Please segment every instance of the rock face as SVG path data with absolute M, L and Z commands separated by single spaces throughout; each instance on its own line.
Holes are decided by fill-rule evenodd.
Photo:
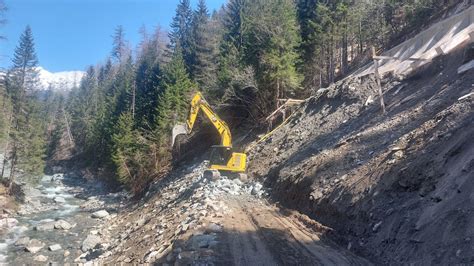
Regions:
M 92 249 L 99 244 L 100 244 L 102 240 L 101 239 L 98 235 L 89 234 L 83 242 L 81 248 L 82 251 L 85 252 Z
M 34 239 L 33 239 L 29 241 L 25 248 L 25 250 L 29 252 L 34 254 L 35 253 L 42 249 L 45 245 L 44 243 L 38 240 Z
M 104 218 L 110 215 L 109 214 L 106 210 L 100 210 L 98 211 L 97 211 L 91 214 L 91 217 L 94 218 Z

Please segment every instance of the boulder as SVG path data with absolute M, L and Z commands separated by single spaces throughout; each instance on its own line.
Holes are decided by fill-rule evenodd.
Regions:
M 82 251 L 85 252 L 92 249 L 103 241 L 102 240 L 98 235 L 95 235 L 89 234 L 83 242 L 81 248 Z
M 221 175 L 220 174 L 217 170 L 206 170 L 205 172 L 204 170 L 203 176 L 204 178 L 212 180 L 217 180 L 219 179 Z
M 210 223 L 207 227 L 206 230 L 207 232 L 214 233 L 218 233 L 223 231 L 223 230 L 222 226 L 219 225 L 214 223 Z
M 67 221 L 61 220 L 59 220 L 55 222 L 54 227 L 55 229 L 64 230 L 68 230 L 72 228 L 73 226 L 69 223 Z
M 44 243 L 40 241 L 35 239 L 31 239 L 26 246 L 25 249 L 27 251 L 34 254 L 35 253 L 42 249 L 45 245 Z
M 49 258 L 43 255 L 38 255 L 34 257 L 33 260 L 35 261 L 42 262 L 46 262 L 48 259 Z
M 106 210 L 100 210 L 98 211 L 97 211 L 93 213 L 92 213 L 91 217 L 94 218 L 104 218 L 110 215 L 109 214 Z
M 263 187 L 260 183 L 256 183 L 253 187 L 251 191 L 251 194 L 254 195 L 259 196 L 263 193 L 262 191 L 262 187 Z
M 56 244 L 49 246 L 49 250 L 51 251 L 55 251 L 63 249 L 62 248 L 59 244 Z
M 67 201 L 62 197 L 54 197 L 54 199 L 53 199 L 55 203 L 64 203 Z
M 215 236 L 211 235 L 194 235 L 191 240 L 191 244 L 194 249 L 204 248 L 208 248 L 218 243 L 215 240 Z
M 46 221 L 48 222 L 43 222 L 39 224 L 34 227 L 34 230 L 39 231 L 46 231 L 53 230 L 55 227 L 55 222 L 53 221 Z
M 22 237 L 18 239 L 14 244 L 16 246 L 25 246 L 29 243 L 30 239 L 29 237 Z

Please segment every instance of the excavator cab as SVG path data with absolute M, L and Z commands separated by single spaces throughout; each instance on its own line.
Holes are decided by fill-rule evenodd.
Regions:
M 237 172 L 245 172 L 246 168 L 246 154 L 234 152 L 232 148 L 227 146 L 217 145 L 213 145 L 215 146 L 211 146 L 210 165 L 210 169 L 222 171 Z
M 210 165 L 227 165 L 232 156 L 232 149 L 229 147 L 218 145 L 213 145 L 215 146 L 211 146 L 210 160 Z

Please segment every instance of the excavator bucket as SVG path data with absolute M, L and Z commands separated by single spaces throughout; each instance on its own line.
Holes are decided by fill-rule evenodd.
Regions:
M 172 141 L 171 145 L 173 148 L 175 141 L 175 140 L 178 135 L 187 134 L 187 128 L 185 124 L 177 124 L 173 127 L 172 132 Z

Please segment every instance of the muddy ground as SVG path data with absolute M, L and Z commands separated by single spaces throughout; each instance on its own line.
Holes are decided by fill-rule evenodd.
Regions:
M 359 78 L 350 77 L 326 89 L 315 92 L 315 96 L 307 100 L 285 125 L 275 132 L 270 139 L 253 149 L 249 157 L 251 175 L 271 189 L 273 200 L 287 207 L 299 210 L 335 231 L 337 242 L 359 255 L 376 263 L 391 264 L 419 263 L 424 264 L 474 263 L 474 97 L 459 98 L 474 91 L 474 70 L 458 75 L 457 70 L 462 63 L 471 59 L 465 46 L 451 54 L 440 57 L 408 78 L 400 81 L 398 77 L 385 77 L 383 87 L 387 113 L 381 114 L 374 78 L 370 76 Z

